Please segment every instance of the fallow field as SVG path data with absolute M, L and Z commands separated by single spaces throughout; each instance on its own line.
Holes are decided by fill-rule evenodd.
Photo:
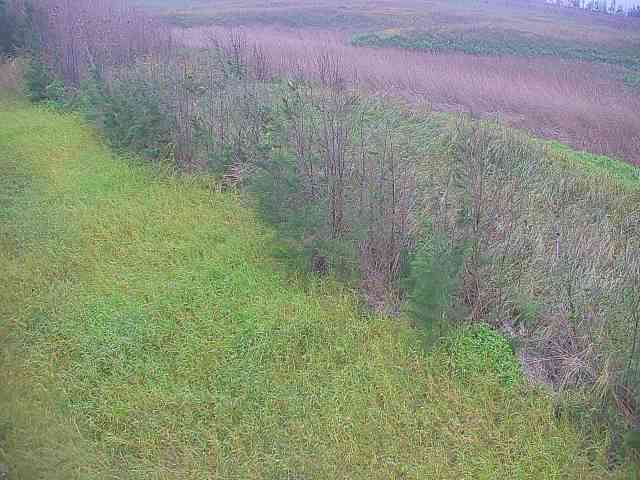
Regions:
M 517 2 L 507 7 L 498 2 L 350 2 L 347 6 L 334 2 L 280 2 L 276 4 L 231 1 L 217 2 L 192 2 L 188 8 L 161 8 L 163 18 L 177 27 L 174 34 L 191 46 L 206 46 L 211 36 L 225 36 L 229 28 L 243 32 L 249 41 L 259 43 L 269 56 L 289 71 L 293 66 L 311 75 L 313 52 L 328 50 L 338 57 L 357 80 L 378 95 L 392 95 L 427 104 L 436 111 L 469 112 L 479 117 L 493 118 L 517 128 L 523 128 L 539 137 L 558 140 L 582 150 L 619 157 L 635 163 L 640 162 L 640 94 L 636 85 L 640 74 L 640 19 L 615 17 L 528 2 Z

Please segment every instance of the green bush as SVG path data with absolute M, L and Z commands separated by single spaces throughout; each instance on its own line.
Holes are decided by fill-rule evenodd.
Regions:
M 454 246 L 445 236 L 434 232 L 431 223 L 427 221 L 421 235 L 421 240 L 411 258 L 404 285 L 409 301 L 409 309 L 414 318 L 432 334 L 442 335 L 449 322 L 448 314 L 453 304 L 452 299 L 460 285 L 460 276 L 464 259 L 464 249 L 458 246 Z
M 628 86 L 639 91 L 640 91 L 640 74 L 635 73 L 631 73 L 624 76 L 624 83 Z
M 323 233 L 326 229 L 327 201 L 308 201 L 305 197 L 305 188 L 303 177 L 296 172 L 296 161 L 293 155 L 284 148 L 274 151 L 268 163 L 261 164 L 250 178 L 248 188 L 256 202 L 258 212 L 268 223 L 274 226 L 283 240 L 292 242 L 296 245 L 306 264 L 311 266 L 315 258 L 323 257 L 335 265 L 336 255 L 338 247 L 327 240 Z M 287 255 L 290 261 L 300 261 L 299 256 L 292 251 L 288 251 Z M 326 267 L 331 267 L 327 262 Z
M 440 347 L 440 352 L 448 362 L 452 376 L 460 381 L 467 382 L 475 377 L 486 376 L 495 378 L 508 388 L 519 384 L 524 380 L 519 363 L 514 354 L 513 348 L 507 339 L 485 324 L 480 324 L 463 328 L 446 340 Z
M 42 102 L 50 99 L 49 95 L 53 93 L 58 94 L 60 89 L 59 84 L 50 89 L 53 85 L 55 80 L 53 73 L 46 63 L 42 60 L 40 56 L 36 54 L 31 57 L 25 70 L 24 75 L 24 81 L 26 96 L 34 102 Z
M 86 92 L 84 103 L 85 112 L 102 128 L 107 138 L 114 147 L 139 153 L 147 158 L 156 159 L 167 156 L 172 148 L 172 133 L 175 129 L 175 114 L 167 114 L 163 108 L 163 100 L 159 92 L 159 86 L 144 78 L 138 78 L 133 75 L 127 79 L 121 79 L 114 82 L 108 92 L 102 87 L 98 77 L 84 87 Z
M 629 456 L 631 456 L 636 462 L 640 462 L 640 430 L 633 430 L 628 432 L 625 436 L 625 446 L 627 450 Z

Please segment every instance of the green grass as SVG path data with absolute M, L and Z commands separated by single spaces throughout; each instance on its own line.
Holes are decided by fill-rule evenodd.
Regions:
M 547 147 L 547 152 L 551 159 L 563 166 L 569 167 L 589 176 L 594 176 L 603 181 L 608 181 L 614 187 L 612 191 L 616 191 L 618 188 L 623 187 L 636 191 L 640 189 L 640 167 L 623 161 L 606 156 L 593 154 L 582 151 L 577 151 L 566 145 L 556 141 L 545 141 L 543 142 Z
M 502 56 L 507 55 L 526 57 L 556 57 L 568 60 L 574 60 L 623 66 L 635 70 L 640 69 L 640 57 L 637 46 L 618 48 L 593 44 L 582 45 L 573 40 L 553 38 L 540 35 L 524 34 L 515 30 L 504 29 L 500 30 L 490 29 L 481 29 L 468 32 L 443 31 L 399 30 L 395 29 L 390 32 L 383 31 L 354 35 L 351 43 L 357 46 L 380 47 L 391 47 L 425 51 L 444 52 L 454 51 L 474 55 Z
M 640 91 L 640 74 L 638 73 L 630 73 L 626 75 L 625 75 L 623 80 L 626 85 L 631 88 Z
M 565 419 L 555 417 L 550 396 L 525 386 L 504 340 L 484 329 L 463 331 L 432 354 L 425 352 L 421 335 L 401 320 L 363 314 L 353 294 L 331 281 L 310 280 L 285 271 L 273 257 L 275 238 L 232 193 L 219 193 L 209 177 L 176 176 L 112 154 L 77 116 L 61 114 L 5 99 L 0 104 L 0 364 L 0 463 L 8 463 L 13 479 L 316 478 L 463 478 L 600 479 L 616 476 L 603 468 L 603 439 L 588 444 Z

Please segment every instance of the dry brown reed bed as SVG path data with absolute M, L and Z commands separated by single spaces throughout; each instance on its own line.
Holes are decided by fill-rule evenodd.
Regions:
M 599 154 L 621 157 L 634 163 L 640 163 L 640 96 L 626 90 L 622 82 L 613 78 L 611 69 L 597 65 L 553 59 L 529 59 L 509 57 L 478 57 L 461 54 L 437 54 L 388 48 L 372 49 L 350 46 L 346 35 L 329 31 L 279 29 L 268 27 L 254 27 L 242 30 L 249 43 L 256 43 L 268 57 L 269 63 L 285 74 L 295 73 L 307 77 L 317 75 L 316 56 L 322 50 L 341 61 L 347 78 L 355 79 L 378 95 L 392 95 L 427 103 L 436 111 L 464 111 L 480 117 L 496 117 L 513 127 L 525 129 L 540 137 L 559 140 L 576 148 Z M 214 38 L 227 35 L 229 30 L 218 26 L 174 31 L 175 36 L 190 46 L 205 46 Z

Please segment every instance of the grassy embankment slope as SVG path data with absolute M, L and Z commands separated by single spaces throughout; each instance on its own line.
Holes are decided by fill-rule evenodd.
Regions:
M 111 154 L 77 116 L 50 112 L 15 101 L 0 100 L 0 343 L 0 461 L 9 464 L 13 478 L 206 478 L 276 478 L 606 478 L 610 473 L 587 460 L 602 461 L 602 450 L 586 450 L 582 439 L 566 421 L 555 419 L 549 398 L 504 375 L 503 367 L 512 365 L 499 340 L 487 335 L 460 337 L 450 356 L 446 352 L 424 353 L 419 334 L 401 321 L 361 313 L 352 294 L 331 283 L 299 278 L 286 273 L 271 256 L 273 236 L 233 194 L 216 192 L 206 177 L 171 176 Z

